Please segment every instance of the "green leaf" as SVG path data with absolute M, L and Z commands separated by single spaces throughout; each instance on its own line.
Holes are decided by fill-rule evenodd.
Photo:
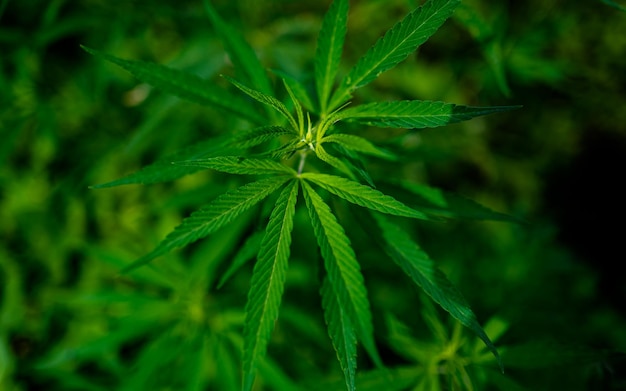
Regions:
M 410 237 L 407 232 L 380 214 L 371 213 L 376 223 L 372 225 L 370 219 L 364 220 L 364 225 L 373 230 L 372 236 L 379 239 L 384 250 L 400 268 L 438 304 L 452 316 L 476 334 L 485 344 L 496 358 L 502 369 L 502 363 L 497 350 L 478 322 L 475 315 L 460 292 L 436 266 L 428 256 Z
M 172 165 L 172 161 L 183 160 L 191 160 L 233 152 L 232 148 L 228 147 L 238 144 L 231 143 L 227 143 L 228 138 L 221 137 L 207 140 L 195 145 L 166 156 L 149 165 L 144 167 L 137 171 L 118 179 L 101 184 L 91 186 L 92 189 L 99 189 L 131 184 L 151 184 L 164 182 L 180 178 L 181 177 L 201 170 L 201 168 Z
M 240 149 L 243 149 L 259 145 L 265 142 L 284 135 L 297 135 L 294 129 L 291 129 L 279 126 L 265 126 L 244 131 L 234 135 L 224 143 L 224 146 L 229 146 Z
M 325 277 L 321 288 L 322 302 L 325 320 L 328 327 L 328 332 L 335 350 L 343 372 L 347 389 L 351 391 L 355 390 L 356 357 L 357 353 L 356 348 L 357 341 L 354 328 L 350 320 L 348 313 L 348 309 L 342 305 L 344 301 L 338 296 L 328 278 Z
M 292 139 L 292 140 L 274 149 L 255 155 L 263 158 L 268 157 L 272 159 L 287 159 L 291 157 L 297 151 L 303 148 L 306 144 L 302 141 L 298 139 Z
M 284 72 L 279 70 L 273 69 L 272 72 L 282 78 L 292 91 L 295 96 L 302 105 L 310 112 L 314 113 L 318 113 L 319 109 L 314 102 L 315 91 L 313 89 L 312 82 L 310 82 L 311 86 L 309 89 L 309 82 L 301 81 L 290 75 Z
M 292 101 L 297 114 L 298 126 L 297 128 L 299 136 L 303 138 L 305 130 L 304 127 L 304 117 L 303 113 L 302 108 L 298 100 L 286 79 L 282 79 L 284 85 L 286 90 Z
M 220 157 L 192 160 L 178 161 L 173 163 L 178 165 L 185 166 L 199 167 L 206 168 L 228 173 L 237 174 L 257 175 L 270 174 L 297 174 L 293 169 L 273 160 L 230 156 Z
M 317 157 L 321 160 L 334 167 L 343 173 L 347 175 L 352 179 L 355 180 L 356 178 L 349 166 L 342 160 L 336 157 L 331 155 L 323 148 L 321 144 L 317 144 L 315 148 L 315 152 Z
M 359 338 L 377 366 L 382 366 L 382 361 L 379 356 L 374 341 L 373 332 L 372 317 L 366 290 L 361 272 L 349 239 L 328 206 L 306 181 L 302 181 L 303 192 L 313 229 L 323 257 L 328 279 L 342 308 L 346 308 L 351 324 L 355 329 Z
M 347 23 L 349 4 L 348 0 L 334 0 L 324 18 L 317 42 L 317 46 L 315 55 L 314 72 L 318 96 L 322 114 L 326 114 L 328 101 L 332 89 L 339 65 L 347 28 Z
M 290 252 L 291 234 L 298 191 L 298 180 L 293 180 L 281 193 L 272 212 L 261 244 L 257 262 L 254 268 L 246 308 L 246 318 L 244 326 L 243 373 L 243 391 L 252 390 L 257 366 L 260 359 L 265 356 L 269 340 L 277 318 L 284 287 Z
M 224 75 L 222 76 L 242 91 L 254 99 L 272 108 L 284 116 L 289 122 L 289 123 L 296 133 L 298 129 L 298 125 L 294 118 L 284 104 L 280 101 L 272 96 L 268 95 L 245 86 L 234 79 L 230 77 Z
M 124 273 L 148 263 L 154 259 L 176 248 L 180 248 L 207 236 L 228 223 L 281 187 L 290 178 L 286 176 L 280 176 L 260 180 L 243 186 L 219 196 L 208 205 L 193 213 L 171 232 L 154 250 L 138 259 L 126 267 L 121 271 Z
M 355 65 L 344 78 L 332 97 L 330 108 L 334 109 L 350 98 L 353 91 L 371 82 L 382 73 L 394 67 L 412 53 L 433 34 L 452 14 L 460 0 L 430 0 L 422 6 L 409 13 L 403 20 L 397 23 L 380 38 Z
M 350 150 L 385 159 L 394 161 L 398 158 L 393 154 L 378 147 L 366 139 L 355 135 L 343 134 L 332 134 L 323 138 L 320 143 L 328 142 L 329 143 L 336 143 Z
M 349 149 L 345 148 L 339 143 L 331 143 L 327 145 L 336 153 L 338 158 L 343 160 L 344 164 L 349 167 L 350 170 L 367 183 L 371 187 L 375 189 L 376 187 L 370 175 L 365 166 L 365 163 L 361 157 L 355 152 Z
M 81 45 L 84 50 L 119 66 L 131 73 L 138 79 L 165 92 L 196 103 L 221 108 L 247 119 L 255 123 L 261 123 L 265 122 L 264 118 L 245 100 L 195 75 L 154 63 L 121 59 Z
M 198 171 L 202 169 L 201 167 L 177 165 L 173 165 L 172 162 L 205 158 L 231 154 L 244 149 L 258 145 L 283 135 L 294 134 L 293 130 L 278 126 L 265 126 L 244 131 L 229 137 L 222 137 L 210 139 L 172 154 L 166 156 L 140 170 L 118 179 L 102 184 L 91 186 L 91 188 L 96 189 L 132 184 L 153 184 L 173 180 Z
M 412 209 L 390 196 L 386 195 L 375 189 L 341 177 L 331 175 L 316 173 L 302 173 L 301 177 L 311 181 L 328 191 L 354 204 L 373 210 L 388 214 L 427 220 L 431 220 L 428 216 L 418 211 Z
M 270 82 L 263 66 L 260 62 L 254 51 L 240 32 L 223 21 L 211 4 L 209 0 L 204 0 L 205 9 L 228 53 L 230 60 L 234 66 L 237 73 L 243 80 L 257 90 L 269 95 L 273 94 Z
M 409 101 L 375 102 L 348 108 L 337 114 L 339 120 L 351 120 L 363 124 L 380 127 L 399 128 L 431 128 L 468 120 L 480 116 L 517 109 L 522 106 L 503 106 L 477 107 L 458 105 L 444 102 L 413 100 Z
M 527 223 L 519 218 L 502 213 L 494 211 L 470 199 L 435 188 L 420 184 L 411 183 L 406 181 L 399 181 L 391 184 L 391 188 L 398 197 L 400 197 L 399 192 L 405 191 L 407 195 L 404 199 L 411 199 L 407 203 L 416 209 L 423 211 L 429 214 L 433 214 L 445 217 L 474 220 L 504 221 L 522 224 Z

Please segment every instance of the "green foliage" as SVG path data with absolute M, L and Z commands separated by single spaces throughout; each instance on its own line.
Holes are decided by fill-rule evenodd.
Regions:
M 365 86 L 374 80 L 382 73 L 394 67 L 400 62 L 405 59 L 430 37 L 452 14 L 460 0 L 436 0 L 427 2 L 422 6 L 417 8 L 394 26 L 380 38 L 356 64 L 344 78 L 332 97 L 330 107 L 332 111 L 349 99 L 355 89 Z
M 101 390 L 352 390 L 607 389 L 619 380 L 621 356 L 583 346 L 624 345 L 621 318 L 599 300 L 600 280 L 554 240 L 557 232 L 541 209 L 546 167 L 578 149 L 576 128 L 623 124 L 617 68 L 622 69 L 619 3 L 561 6 L 557 2 L 499 3 L 486 0 L 357 2 L 198 1 L 183 5 L 170 1 L 149 4 L 34 0 L 34 4 L 0 1 L 0 104 L 0 188 L 0 389 Z M 527 216 L 533 223 L 489 208 Z M 610 212 L 620 222 L 618 201 Z M 580 175 L 580 190 L 590 187 Z M 407 16 L 393 25 L 400 12 Z
M 243 391 L 252 390 L 258 363 L 265 356 L 284 290 L 298 187 L 301 182 L 310 220 L 324 261 L 326 273 L 321 291 L 325 317 L 331 339 L 344 374 L 347 389 L 355 390 L 356 343 L 359 339 L 378 367 L 384 366 L 375 345 L 371 310 L 363 278 L 350 240 L 329 207 L 307 182 L 314 183 L 335 196 L 374 211 L 397 216 L 429 220 L 428 212 L 411 208 L 369 186 L 356 182 L 351 164 L 327 152 L 321 144 L 335 142 L 348 150 L 381 157 L 391 156 L 360 136 L 338 133 L 334 128 L 337 122 L 351 120 L 372 126 L 410 129 L 440 126 L 511 109 L 516 107 L 469 107 L 439 102 L 409 101 L 370 103 L 336 110 L 356 89 L 365 85 L 404 59 L 437 30 L 452 13 L 459 1 L 433 0 L 418 8 L 386 33 L 355 65 L 329 99 L 339 65 L 346 30 L 348 1 L 335 1 L 325 18 L 318 39 L 315 73 L 321 116 L 318 124 L 312 125 L 309 113 L 306 129 L 300 105 L 286 81 L 284 85 L 296 109 L 297 121 L 285 104 L 273 96 L 267 80 L 242 37 L 222 21 L 209 3 L 205 2 L 208 13 L 233 59 L 233 65 L 254 87 L 248 87 L 230 77 L 225 77 L 245 94 L 281 114 L 288 123 L 286 135 L 293 132 L 294 138 L 283 143 L 275 157 L 287 157 L 297 152 L 300 158 L 297 172 L 275 159 L 260 159 L 243 155 L 180 160 L 173 163 L 180 167 L 206 168 L 232 174 L 275 175 L 249 184 L 221 196 L 186 219 L 151 252 L 123 269 L 128 272 L 174 249 L 186 246 L 213 233 L 277 190 L 289 181 L 276 202 L 259 248 L 246 308 L 243 362 Z M 430 260 L 403 232 L 381 217 L 377 220 L 381 228 L 373 236 L 385 238 L 383 246 L 394 261 L 443 308 L 477 334 L 497 357 L 497 351 L 460 295 L 440 271 L 422 265 Z M 207 96 L 201 94 L 200 79 L 158 65 L 133 62 L 85 49 L 128 70 L 137 77 L 166 91 L 194 99 L 205 98 L 204 103 L 217 103 L 213 97 L 226 96 L 226 91 Z M 303 171 L 308 154 L 312 154 L 352 178 Z M 132 179 L 134 183 L 154 182 L 152 171 L 135 173 Z M 201 150 L 186 156 L 195 157 L 209 156 L 213 150 Z M 274 136 L 277 130 L 282 134 L 282 128 L 261 128 Z M 189 172 L 170 170 L 169 178 Z M 232 106 L 235 100 L 223 100 L 219 105 Z M 234 112 L 245 118 L 254 119 L 246 112 Z M 109 186 L 131 182 L 127 180 L 103 185 Z
M 431 128 L 471 119 L 478 116 L 511 110 L 519 107 L 472 107 L 462 106 L 440 102 L 416 101 L 400 101 L 394 102 L 370 103 L 349 108 L 340 112 L 337 117 L 342 120 L 352 120 L 364 124 L 379 127 L 402 128 Z
M 246 308 L 246 317 L 244 333 L 244 354 L 243 363 L 244 389 L 252 389 L 257 363 L 264 357 L 273 328 L 278 316 L 278 312 L 283 292 L 290 252 L 291 234 L 298 191 L 298 182 L 293 179 L 282 192 L 278 199 L 270 217 L 258 254 L 258 259 L 255 265 Z

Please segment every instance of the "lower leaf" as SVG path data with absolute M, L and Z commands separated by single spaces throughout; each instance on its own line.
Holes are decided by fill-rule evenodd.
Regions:
M 436 266 L 428 256 L 410 237 L 405 231 L 381 214 L 371 213 L 375 222 L 368 220 L 368 226 L 376 230 L 373 237 L 381 238 L 381 243 L 384 250 L 401 269 L 437 303 L 452 316 L 475 333 L 485 344 L 497 359 L 500 366 L 502 368 L 501 360 L 497 350 L 477 320 L 475 315 L 459 291 Z
M 258 259 L 253 271 L 251 286 L 246 307 L 246 318 L 244 328 L 243 375 L 243 391 L 251 390 L 254 382 L 256 368 L 260 359 L 265 356 L 268 343 L 276 321 L 283 292 L 290 252 L 291 234 L 298 191 L 298 181 L 294 180 L 282 191 L 271 214 L 269 222 L 259 250 Z
M 345 298 L 340 298 L 327 278 L 325 278 L 321 287 L 322 303 L 324 310 L 324 316 L 328 328 L 328 332 L 334 347 L 344 375 L 346 386 L 348 391 L 355 391 L 356 358 L 356 344 L 357 342 L 354 328 L 349 318 L 347 309 L 343 305 Z

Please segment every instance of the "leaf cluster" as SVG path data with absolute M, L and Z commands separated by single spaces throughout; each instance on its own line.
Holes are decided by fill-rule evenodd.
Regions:
M 242 35 L 222 20 L 210 2 L 205 0 L 205 9 L 233 64 L 235 76 L 223 76 L 235 89 L 227 89 L 195 75 L 157 64 L 123 59 L 86 47 L 86 51 L 123 68 L 140 80 L 166 92 L 196 103 L 215 107 L 248 123 L 251 128 L 198 144 L 176 153 L 123 178 L 92 187 L 99 188 L 131 184 L 151 184 L 177 179 L 202 169 L 254 178 L 250 181 L 219 196 L 187 217 L 151 251 L 122 269 L 126 273 L 146 265 L 176 249 L 184 248 L 231 225 L 259 205 L 264 227 L 246 251 L 256 258 L 246 304 L 243 337 L 243 391 L 252 391 L 257 370 L 264 364 L 284 292 L 291 253 L 296 211 L 302 208 L 306 211 L 323 264 L 320 286 L 321 302 L 329 336 L 343 374 L 345 389 L 356 390 L 357 344 L 361 344 L 374 364 L 381 369 L 385 366 L 375 342 L 372 311 L 365 282 L 350 234 L 333 206 L 347 204 L 383 252 L 436 303 L 481 340 L 501 365 L 497 350 L 462 295 L 396 219 L 400 218 L 434 221 L 457 218 L 516 220 L 470 201 L 424 186 L 406 183 L 401 187 L 417 201 L 409 205 L 378 189 L 365 164 L 367 158 L 394 161 L 399 158 L 394 153 L 358 134 L 344 132 L 349 127 L 397 128 L 410 130 L 439 127 L 481 116 L 512 110 L 517 106 L 476 107 L 436 101 L 411 100 L 376 102 L 352 105 L 350 101 L 357 90 L 372 82 L 381 74 L 393 68 L 413 53 L 448 20 L 459 5 L 460 0 L 430 0 L 409 13 L 386 32 L 342 77 L 338 79 L 350 8 L 347 0 L 334 0 L 325 16 L 318 37 L 310 84 L 280 72 L 273 73 L 280 82 L 276 87 Z M 233 260 L 219 281 L 220 287 L 252 257 L 241 257 Z M 281 99 L 278 90 L 286 92 L 286 99 Z

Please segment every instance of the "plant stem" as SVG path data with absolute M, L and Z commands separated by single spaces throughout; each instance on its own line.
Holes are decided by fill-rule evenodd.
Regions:
M 307 151 L 301 151 L 300 154 L 300 159 L 298 168 L 297 173 L 299 175 L 302 173 L 306 159 Z

